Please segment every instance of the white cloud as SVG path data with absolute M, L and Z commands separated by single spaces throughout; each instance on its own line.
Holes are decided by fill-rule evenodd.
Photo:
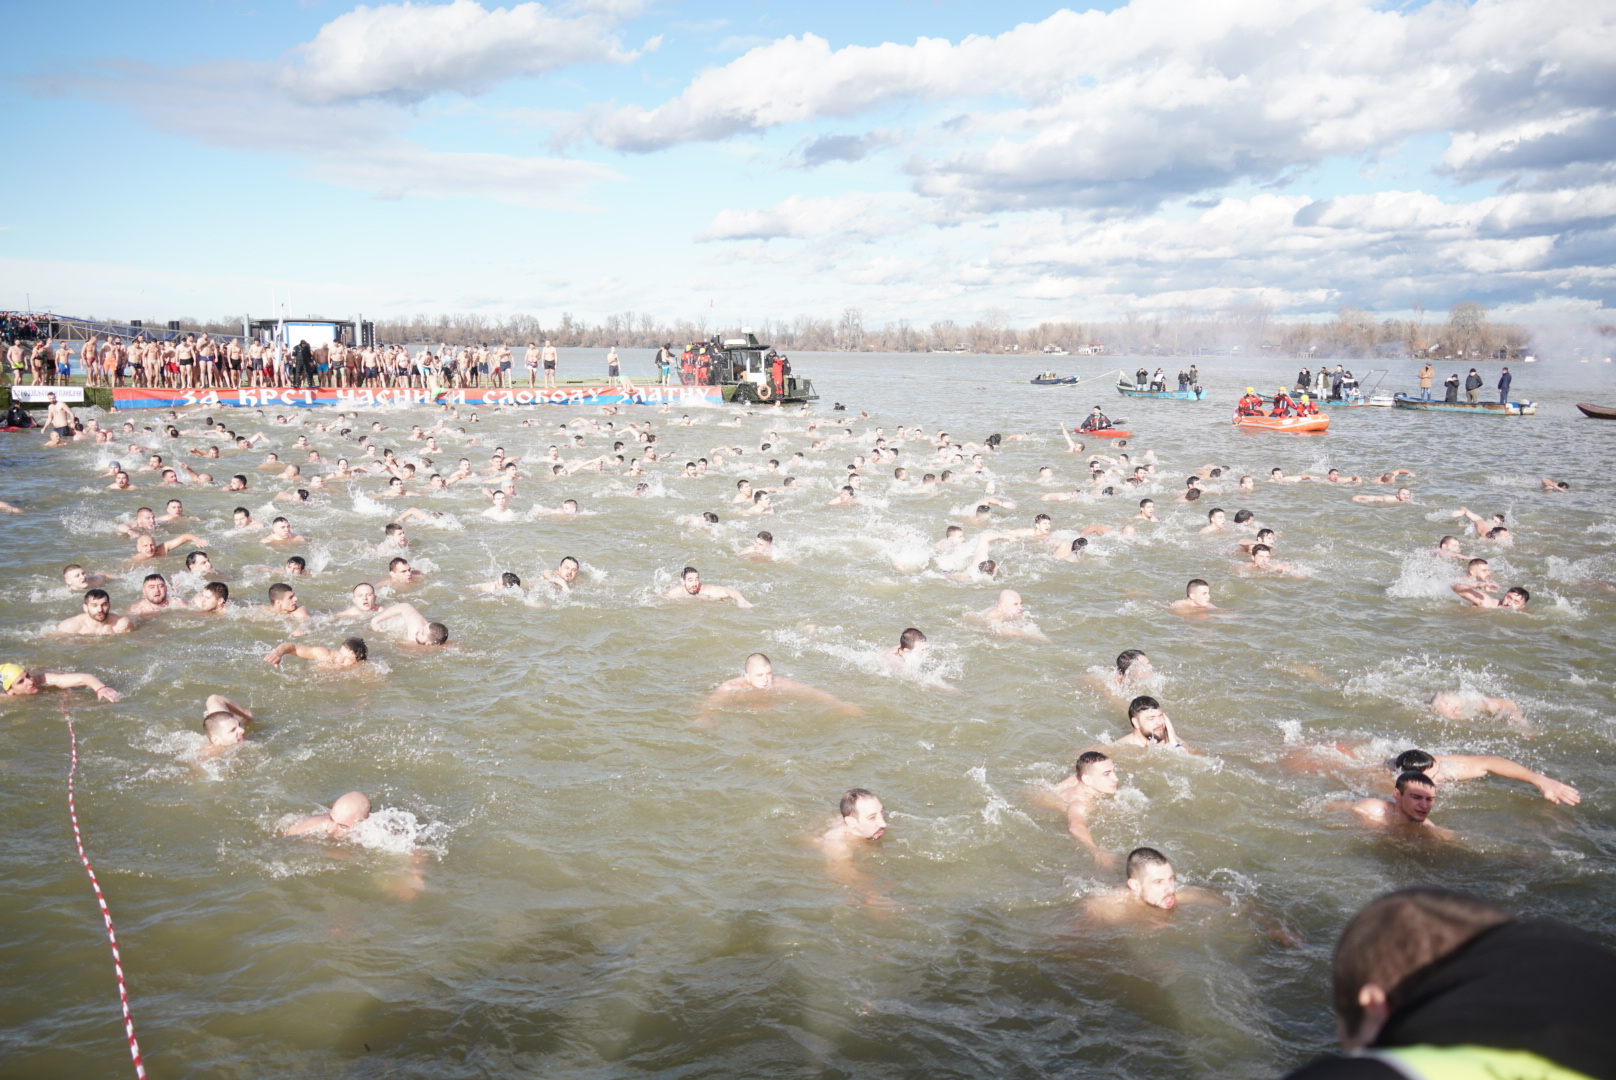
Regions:
M 334 105 L 313 105 L 289 96 L 277 87 L 266 65 L 219 63 L 179 68 L 124 62 L 72 83 L 72 90 L 129 108 L 156 129 L 212 146 L 294 158 L 305 178 L 364 191 L 385 199 L 411 196 L 484 198 L 510 204 L 586 210 L 580 199 L 590 187 L 621 178 L 606 166 L 586 161 L 492 153 L 435 151 L 399 134 L 405 117 L 401 110 L 378 101 L 357 101 Z
M 844 196 L 808 198 L 794 195 L 767 209 L 727 209 L 719 212 L 707 226 L 695 236 L 698 241 L 733 240 L 762 240 L 778 238 L 805 239 L 830 235 L 849 236 L 876 236 L 908 231 L 912 226 L 893 213 L 900 207 L 912 203 L 912 199 L 902 196 L 878 196 L 855 193 Z
M 1391 11 L 1369 0 L 1135 0 L 1111 12 L 1060 12 L 997 36 L 835 48 L 815 34 L 785 37 L 697 75 L 679 96 L 655 107 L 597 106 L 577 119 L 581 128 L 604 146 L 638 153 L 861 114 L 907 102 L 956 103 L 968 111 L 931 131 L 932 150 L 911 163 L 917 190 L 969 212 L 1044 206 L 1140 206 L 1246 179 L 1270 179 L 1333 157 L 1381 154 L 1413 135 L 1450 132 L 1455 143 L 1446 167 L 1468 177 L 1610 159 L 1616 147 L 1616 6 L 1582 0 L 1481 0 L 1476 4 L 1437 3 Z
M 305 102 L 328 103 L 372 97 L 414 102 L 442 92 L 477 94 L 510 77 L 537 75 L 573 64 L 630 61 L 639 53 L 624 51 L 609 31 L 621 18 L 636 11 L 638 4 L 594 7 L 573 15 L 557 15 L 534 1 L 488 10 L 475 0 L 454 0 L 447 4 L 402 3 L 358 7 L 322 26 L 314 39 L 291 50 L 298 63 L 281 72 L 281 82 Z

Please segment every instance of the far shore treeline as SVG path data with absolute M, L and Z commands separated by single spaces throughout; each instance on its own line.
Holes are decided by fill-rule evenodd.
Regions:
M 374 320 L 377 341 L 388 344 L 513 345 L 549 341 L 559 347 L 656 347 L 668 342 L 678 347 L 747 325 L 764 342 L 784 350 L 810 351 L 1028 353 L 1051 351 L 1129 355 L 1267 355 L 1343 358 L 1519 359 L 1532 352 L 1532 334 L 1523 326 L 1488 321 L 1485 306 L 1469 301 L 1455 304 L 1445 316 L 1417 311 L 1411 319 L 1382 318 L 1356 307 L 1342 306 L 1333 320 L 1321 322 L 1279 322 L 1262 302 L 1213 312 L 1184 307 L 1165 313 L 1127 312 L 1117 320 L 1044 322 L 1021 330 L 1010 326 L 1007 312 L 991 308 L 966 325 L 948 319 L 921 326 L 904 319 L 868 326 L 861 309 L 848 308 L 836 319 L 800 315 L 790 319 L 663 321 L 648 313 L 624 312 L 592 324 L 565 313 L 552 323 L 524 313 L 500 317 L 469 313 Z M 211 321 L 181 319 L 185 331 L 240 334 L 240 318 Z

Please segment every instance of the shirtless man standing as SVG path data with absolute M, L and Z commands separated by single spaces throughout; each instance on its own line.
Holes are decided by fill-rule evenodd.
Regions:
M 827 692 L 804 683 L 775 675 L 770 658 L 763 653 L 753 653 L 745 659 L 742 676 L 724 682 L 711 692 L 703 705 L 698 723 L 706 723 L 713 710 L 734 705 L 761 703 L 787 697 L 820 703 L 838 708 L 847 716 L 862 715 L 860 706 L 844 702 Z
M 58 401 L 55 392 L 48 395 L 46 426 L 50 436 L 45 446 L 54 447 L 63 445 L 73 439 L 75 432 L 75 419 L 70 407 Z
M 354 827 L 368 818 L 371 811 L 371 802 L 365 794 L 355 791 L 340 796 L 332 805 L 329 813 L 305 817 L 286 828 L 282 836 L 290 837 L 313 835 L 342 837 Z
M 1155 848 L 1142 847 L 1132 850 L 1126 858 L 1126 884 L 1105 895 L 1091 899 L 1086 906 L 1086 913 L 1095 923 L 1110 924 L 1143 922 L 1149 925 L 1165 925 L 1168 914 L 1183 904 L 1191 904 L 1222 907 L 1228 902 L 1215 893 L 1191 886 L 1181 888 L 1177 885 L 1175 872 L 1169 860 Z
M 1100 848 L 1093 838 L 1087 823 L 1088 815 L 1101 798 L 1116 795 L 1119 783 L 1115 763 L 1106 755 L 1097 751 L 1086 751 L 1077 758 L 1072 776 L 1065 779 L 1054 790 L 1054 794 L 1066 806 L 1068 831 L 1075 841 L 1091 854 L 1100 868 L 1114 870 L 1121 867 L 1122 859 L 1115 853 Z
M 131 632 L 133 628 L 132 620 L 111 611 L 109 594 L 103 589 L 91 589 L 85 593 L 82 605 L 82 614 L 68 618 L 59 623 L 56 629 L 58 633 L 101 636 Z
M 680 583 L 664 591 L 663 596 L 670 599 L 691 599 L 717 601 L 733 600 L 738 608 L 746 609 L 753 606 L 739 591 L 725 586 L 703 585 L 697 568 L 687 566 L 682 571 Z

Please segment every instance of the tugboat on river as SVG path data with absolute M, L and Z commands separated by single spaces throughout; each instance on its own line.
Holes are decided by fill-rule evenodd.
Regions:
M 710 340 L 692 343 L 679 357 L 678 377 L 684 386 L 719 386 L 724 400 L 740 404 L 803 403 L 819 399 L 810 381 L 793 375 L 790 360 L 771 347 L 762 344 L 750 330 L 743 330 L 740 337 L 723 338 L 717 335 Z

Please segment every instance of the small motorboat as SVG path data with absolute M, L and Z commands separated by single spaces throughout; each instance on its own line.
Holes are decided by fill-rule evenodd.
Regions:
M 1052 371 L 1047 371 L 1030 380 L 1030 384 L 1045 386 L 1077 384 L 1080 380 L 1078 376 L 1061 377 Z
M 1616 407 L 1598 405 L 1587 403 L 1579 403 L 1575 406 L 1587 417 L 1608 420 L 1616 420 Z
M 1330 418 L 1321 414 L 1306 417 L 1240 416 L 1234 418 L 1233 424 L 1244 428 L 1297 434 L 1323 432 L 1329 428 Z
M 1505 403 L 1475 402 L 1477 403 L 1428 400 L 1401 393 L 1394 396 L 1395 406 L 1400 409 L 1420 411 L 1461 413 L 1502 416 L 1522 416 L 1535 415 L 1537 407 L 1535 402 L 1520 402 L 1512 401 Z

